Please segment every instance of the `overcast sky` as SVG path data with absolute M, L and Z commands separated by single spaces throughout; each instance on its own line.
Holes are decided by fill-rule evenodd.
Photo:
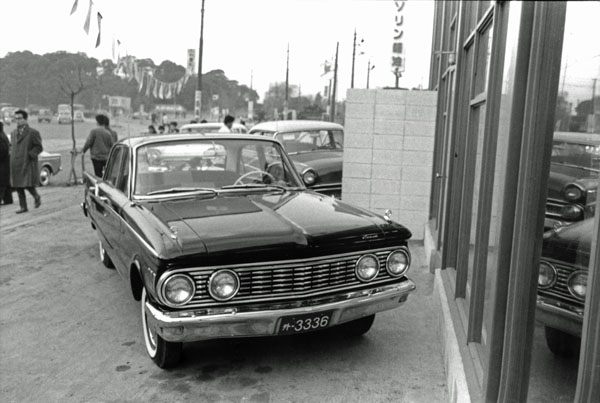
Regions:
M 392 47 L 394 40 L 396 8 L 393 0 L 205 0 L 203 72 L 219 68 L 230 78 L 248 86 L 252 83 L 262 99 L 270 82 L 285 82 L 286 46 L 290 46 L 289 79 L 290 85 L 301 85 L 302 95 L 322 92 L 327 80 L 321 76 L 324 60 L 333 58 L 339 40 L 338 99 L 345 98 L 346 89 L 350 87 L 353 33 L 356 27 L 358 40 L 365 39 L 358 49 L 355 64 L 355 88 L 365 88 L 368 62 L 375 66 L 370 75 L 370 88 L 393 86 L 395 81 L 391 68 Z M 3 19 L 0 25 L 0 58 L 9 52 L 27 50 L 40 54 L 62 50 L 85 53 L 100 60 L 112 58 L 112 42 L 117 39 L 121 42 L 120 53 L 142 58 L 151 58 L 157 65 L 167 59 L 185 67 L 188 49 L 198 49 L 200 33 L 201 0 L 94 0 L 89 36 L 83 29 L 90 0 L 79 0 L 77 12 L 70 16 L 74 0 L 8 0 L 2 2 Z M 427 86 L 429 70 L 433 17 L 433 1 L 408 1 L 404 9 L 404 43 L 406 55 L 406 70 L 399 83 L 404 87 Z M 94 48 L 98 31 L 96 15 L 98 10 L 102 15 L 102 42 L 99 48 Z

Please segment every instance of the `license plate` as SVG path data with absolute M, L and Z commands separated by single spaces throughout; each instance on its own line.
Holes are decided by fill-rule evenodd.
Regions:
M 328 327 L 330 323 L 333 311 L 324 311 L 326 312 L 321 312 L 281 317 L 280 325 L 277 334 L 291 334 L 300 333 L 322 329 Z

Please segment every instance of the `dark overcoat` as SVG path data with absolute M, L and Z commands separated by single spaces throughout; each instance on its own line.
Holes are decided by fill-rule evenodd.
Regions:
M 0 131 L 0 188 L 9 187 L 10 185 L 10 157 L 9 159 L 10 145 L 9 140 L 6 134 L 2 131 Z
M 36 130 L 26 125 L 19 136 L 17 128 L 11 134 L 12 151 L 11 154 L 11 167 L 12 187 L 16 188 L 33 187 L 37 186 L 39 183 L 38 156 L 43 150 L 40 133 Z

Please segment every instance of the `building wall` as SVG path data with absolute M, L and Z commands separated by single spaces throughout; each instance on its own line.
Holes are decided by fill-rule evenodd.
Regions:
M 345 132 L 342 188 L 343 200 L 381 214 L 387 209 L 392 209 L 392 219 L 406 226 L 413 232 L 413 239 L 423 240 L 423 227 L 428 218 L 431 183 L 437 95 L 435 91 L 418 91 L 375 89 L 349 89 L 347 93 L 345 120 L 344 124 Z

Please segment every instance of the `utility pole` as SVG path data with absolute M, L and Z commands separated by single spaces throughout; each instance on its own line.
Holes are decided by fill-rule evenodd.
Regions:
M 350 88 L 354 88 L 354 78 L 355 66 L 356 46 L 356 38 L 357 34 L 356 33 L 356 29 L 354 30 L 353 41 L 353 48 L 352 59 L 351 80 L 351 84 Z M 365 39 L 361 39 L 359 45 L 363 43 Z
M 202 0 L 201 11 L 200 39 L 199 40 L 199 51 L 198 68 L 197 87 L 195 93 L 195 104 L 194 113 L 196 118 L 200 119 L 201 114 L 202 92 L 202 68 L 203 46 L 203 32 L 204 10 L 204 6 L 205 0 Z
M 367 75 L 366 88 L 367 89 L 369 89 L 369 87 L 370 71 L 376 66 L 371 66 L 370 61 L 369 59 L 368 64 Z
M 284 111 L 284 120 L 288 119 L 288 104 L 289 82 L 289 42 L 287 46 L 286 67 L 286 77 L 285 90 Z
M 330 121 L 334 122 L 335 118 L 336 94 L 337 86 L 337 76 L 338 62 L 338 58 L 339 42 L 337 42 L 336 47 L 336 53 L 335 57 L 334 70 L 333 87 L 331 99 L 332 99 L 331 108 L 331 112 Z

